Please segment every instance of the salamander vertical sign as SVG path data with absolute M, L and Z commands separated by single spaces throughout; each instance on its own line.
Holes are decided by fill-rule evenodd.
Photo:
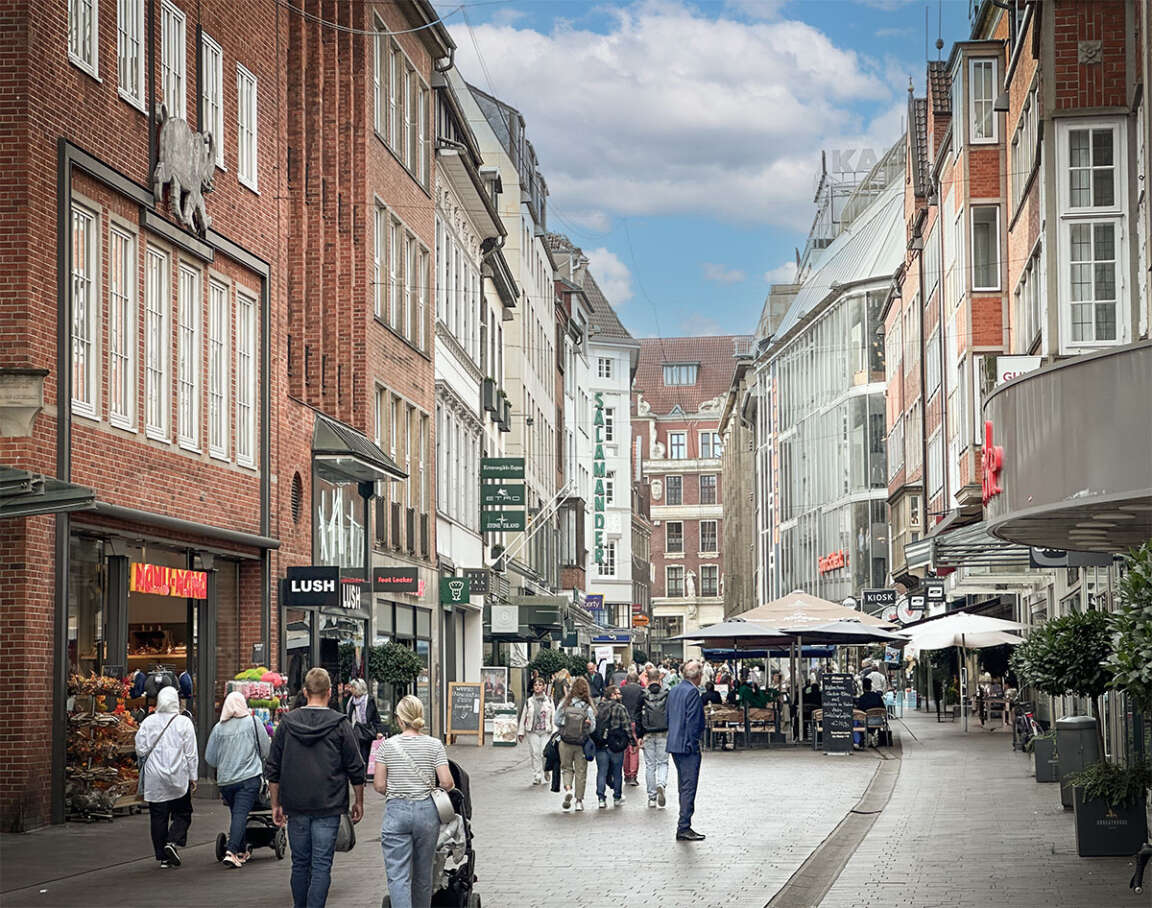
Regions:
M 594 443 L 593 474 L 595 482 L 594 493 L 594 547 L 595 563 L 604 564 L 605 506 L 605 490 L 606 466 L 604 448 L 604 404 L 602 391 L 594 394 L 595 407 L 594 420 Z

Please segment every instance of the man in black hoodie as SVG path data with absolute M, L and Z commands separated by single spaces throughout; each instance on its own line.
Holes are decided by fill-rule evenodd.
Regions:
M 340 817 L 347 812 L 355 823 L 362 818 L 365 766 L 351 725 L 343 714 L 328 707 L 332 684 L 325 668 L 312 668 L 305 677 L 304 686 L 309 701 L 306 706 L 289 711 L 277 727 L 266 766 L 274 822 L 279 826 L 287 825 L 292 855 L 291 886 L 295 908 L 323 908 L 326 902 Z M 349 811 L 348 783 L 354 787 L 355 799 Z

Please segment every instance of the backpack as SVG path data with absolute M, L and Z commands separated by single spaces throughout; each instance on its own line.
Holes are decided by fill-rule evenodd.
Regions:
M 667 710 L 668 688 L 661 685 L 657 687 L 654 694 L 651 686 L 646 690 L 642 710 L 642 722 L 645 733 L 654 732 L 666 732 L 668 728 Z
M 574 746 L 581 746 L 589 738 L 585 728 L 587 718 L 583 708 L 574 708 L 570 705 L 564 709 L 564 719 L 560 734 L 561 741 Z

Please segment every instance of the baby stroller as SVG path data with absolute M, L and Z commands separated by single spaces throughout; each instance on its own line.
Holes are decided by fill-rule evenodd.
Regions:
M 472 808 L 469 777 L 459 764 L 450 760 L 449 765 L 455 786 L 449 794 L 459 822 L 442 828 L 436 856 L 434 888 L 431 902 L 432 906 L 450 906 L 454 908 L 481 908 L 481 896 L 474 891 L 475 873 L 475 856 L 471 823 Z M 381 908 L 391 908 L 390 896 L 385 892 Z
M 272 848 L 277 859 L 282 860 L 285 856 L 288 844 L 286 828 L 274 825 L 271 806 L 266 787 L 262 786 L 261 791 L 247 820 L 245 835 L 247 849 L 251 851 L 256 848 Z M 215 854 L 217 862 L 223 862 L 227 852 L 228 832 L 219 832 L 215 842 Z

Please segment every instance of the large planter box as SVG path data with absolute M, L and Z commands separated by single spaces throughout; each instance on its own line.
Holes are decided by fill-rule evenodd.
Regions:
M 1035 778 L 1037 783 L 1054 783 L 1060 781 L 1056 748 L 1054 739 L 1038 738 L 1032 738 L 1035 767 Z
M 1073 788 L 1077 846 L 1078 854 L 1083 857 L 1100 856 L 1134 856 L 1140 849 L 1148 837 L 1146 809 L 1143 798 L 1134 804 L 1113 808 L 1102 799 L 1085 800 L 1081 788 Z

